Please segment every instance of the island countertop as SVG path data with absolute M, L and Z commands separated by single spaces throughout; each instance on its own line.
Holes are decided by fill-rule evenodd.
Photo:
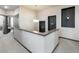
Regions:
M 28 32 L 39 35 L 45 36 L 53 32 L 58 31 L 58 29 L 54 29 L 46 32 L 42 32 L 34 31 L 27 30 L 19 28 L 15 28 L 22 31 Z

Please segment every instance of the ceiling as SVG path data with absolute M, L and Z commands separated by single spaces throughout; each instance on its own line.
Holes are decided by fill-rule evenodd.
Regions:
M 0 9 L 2 9 L 6 11 L 12 11 L 20 7 L 17 5 L 0 5 Z M 8 8 L 7 9 L 3 6 L 8 6 Z
M 32 10 L 38 11 L 48 8 L 57 6 L 55 5 L 22 5 L 25 7 Z
M 21 5 L 24 7 L 28 9 L 35 10 L 35 11 L 39 11 L 44 9 L 54 7 L 58 5 Z M 0 8 L 6 11 L 12 11 L 18 8 L 19 8 L 20 5 L 0 5 Z M 5 7 L 4 9 L 4 6 L 8 6 L 7 10 Z

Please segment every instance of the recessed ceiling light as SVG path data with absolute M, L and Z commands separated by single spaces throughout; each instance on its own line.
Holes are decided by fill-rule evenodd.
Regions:
M 8 6 L 4 6 L 5 9 L 8 9 Z

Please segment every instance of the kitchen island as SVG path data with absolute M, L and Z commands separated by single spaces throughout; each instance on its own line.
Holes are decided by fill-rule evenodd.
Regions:
M 50 31 L 43 33 L 41 33 L 37 31 L 29 31 L 22 29 L 15 28 L 14 31 L 14 38 L 17 40 L 27 48 L 27 49 L 33 53 L 52 53 L 50 52 L 54 51 L 55 48 L 59 42 L 58 29 L 54 29 Z

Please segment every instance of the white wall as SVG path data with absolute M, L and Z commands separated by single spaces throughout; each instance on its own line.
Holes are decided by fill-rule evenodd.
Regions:
M 3 23 L 3 19 L 4 21 L 5 17 L 1 15 L 5 13 L 4 10 L 0 9 L 0 26 L 2 29 Z
M 2 28 L 3 24 L 3 20 L 6 18 L 4 16 L 0 16 L 0 25 Z
M 39 12 L 38 18 L 42 20 L 47 20 L 48 18 L 48 16 L 55 15 L 57 16 L 57 21 L 56 19 L 57 23 L 57 28 L 60 29 L 60 36 L 72 39 L 77 40 L 79 40 L 79 6 L 75 6 L 75 28 L 73 28 L 61 27 L 61 9 L 63 8 L 72 7 L 70 6 L 66 5 L 68 6 L 60 6 L 52 7 L 48 9 L 43 10 Z
M 14 20 L 13 21 L 13 26 L 17 28 L 19 28 L 19 14 L 13 17 Z
M 33 20 L 35 17 L 35 12 L 24 7 L 20 7 L 19 18 L 19 24 L 21 29 L 32 30 L 34 29 L 34 25 Z
M 32 33 L 29 32 L 16 29 L 14 29 L 14 37 L 19 41 L 26 47 L 31 51 L 34 53 L 51 53 L 54 49 L 58 43 L 59 42 L 58 35 L 58 31 L 53 32 L 48 35 L 44 36 Z
M 64 37 L 76 40 L 79 40 L 79 6 L 76 6 L 75 9 L 75 28 L 61 28 L 61 36 Z
M 5 14 L 5 11 L 1 9 L 0 10 L 0 15 Z
M 29 32 L 21 31 L 23 30 L 14 29 L 14 37 L 19 41 L 26 47 L 31 51 L 34 53 L 41 53 L 39 52 L 43 53 L 44 51 L 44 40 L 43 36 L 35 34 Z

